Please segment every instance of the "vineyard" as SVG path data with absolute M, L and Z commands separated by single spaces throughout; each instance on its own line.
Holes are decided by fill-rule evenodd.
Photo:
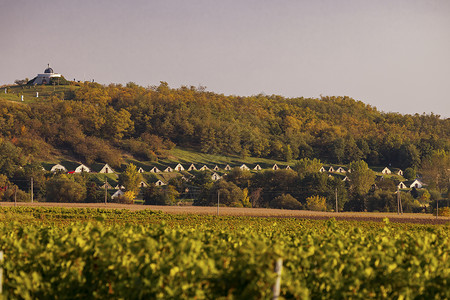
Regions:
M 450 299 L 450 225 L 423 225 L 403 223 L 339 221 L 333 220 L 313 220 L 286 218 L 224 217 L 189 215 L 173 215 L 147 210 L 132 211 L 124 210 L 27 207 L 0 207 L 0 251 L 4 252 L 0 267 L 3 271 L 0 299 L 183 299 L 187 298 L 206 299 L 271 299 L 277 275 L 274 270 L 277 259 L 283 259 L 280 294 L 282 298 L 313 299 Z

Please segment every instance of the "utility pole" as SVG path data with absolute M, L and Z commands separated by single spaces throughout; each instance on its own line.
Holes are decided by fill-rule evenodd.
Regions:
M 438 202 L 440 200 L 436 199 L 436 208 L 437 206 L 436 213 L 436 219 L 438 219 L 438 213 L 439 209 Z
M 14 195 L 14 205 L 16 208 L 17 202 L 17 186 L 15 186 Z
M 31 203 L 33 203 L 34 197 L 33 181 L 33 177 L 31 177 Z
M 220 190 L 218 190 L 217 199 L 217 216 L 219 216 L 219 209 L 220 195 Z
M 107 203 L 107 179 L 105 176 L 105 206 Z
M 338 201 L 337 188 L 335 188 L 335 193 L 336 207 L 336 213 L 340 212 L 338 210 Z

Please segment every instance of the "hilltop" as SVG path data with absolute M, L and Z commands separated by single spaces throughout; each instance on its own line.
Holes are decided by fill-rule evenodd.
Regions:
M 287 162 L 303 158 L 320 158 L 324 163 L 345 164 L 362 158 L 371 165 L 391 165 L 401 168 L 418 167 L 423 159 L 436 150 L 450 150 L 450 119 L 442 119 L 437 115 L 403 115 L 395 113 L 384 113 L 371 106 L 347 97 L 297 98 L 286 98 L 274 95 L 258 95 L 250 97 L 226 96 L 192 87 L 170 88 L 164 81 L 158 86 L 146 88 L 130 83 L 125 86 L 112 84 L 106 87 L 96 83 L 80 83 L 70 82 L 68 86 L 6 86 L 7 93 L 0 93 L 0 136 L 10 141 L 27 155 L 36 159 L 47 161 L 63 156 L 90 164 L 97 162 L 106 162 L 116 167 L 122 165 L 124 157 L 147 161 L 154 161 L 167 158 L 175 146 L 201 153 L 216 154 L 243 158 L 254 157 Z M 14 102 L 26 104 L 22 106 L 13 105 Z M 20 102 L 22 94 L 25 100 Z

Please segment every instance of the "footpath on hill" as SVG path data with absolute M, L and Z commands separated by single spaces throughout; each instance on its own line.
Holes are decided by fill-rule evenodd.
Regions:
M 261 217 L 288 218 L 298 218 L 315 219 L 317 220 L 334 218 L 337 220 L 362 221 L 368 221 L 381 222 L 384 218 L 388 218 L 391 222 L 404 223 L 429 224 L 450 224 L 450 217 L 438 217 L 428 214 L 417 214 L 407 213 L 401 214 L 381 212 L 382 213 L 358 212 L 342 212 L 338 213 L 330 212 L 322 212 L 299 210 L 290 210 L 257 208 L 247 208 L 219 207 L 219 215 L 224 216 L 238 216 Z M 64 203 L 36 202 L 32 203 L 26 202 L 21 202 L 16 204 L 17 206 L 42 207 L 86 208 L 96 208 L 142 210 L 146 209 L 160 211 L 171 214 L 189 214 L 212 215 L 217 215 L 217 207 L 191 206 L 162 206 L 130 204 L 102 203 Z M 0 202 L 0 207 L 15 206 L 15 202 Z

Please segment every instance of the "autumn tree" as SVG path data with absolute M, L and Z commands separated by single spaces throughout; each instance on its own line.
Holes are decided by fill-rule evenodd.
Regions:
M 352 171 L 347 174 L 350 180 L 350 186 L 353 192 L 359 195 L 365 195 L 369 190 L 375 182 L 375 175 L 374 171 L 370 169 L 365 161 L 361 160 L 357 161 L 350 162 L 349 169 Z
M 127 191 L 131 191 L 132 192 L 137 193 L 139 189 L 139 184 L 142 179 L 141 175 L 137 170 L 136 166 L 132 163 L 129 163 L 126 168 L 126 170 L 119 175 L 119 184 L 124 186 L 125 187 Z

